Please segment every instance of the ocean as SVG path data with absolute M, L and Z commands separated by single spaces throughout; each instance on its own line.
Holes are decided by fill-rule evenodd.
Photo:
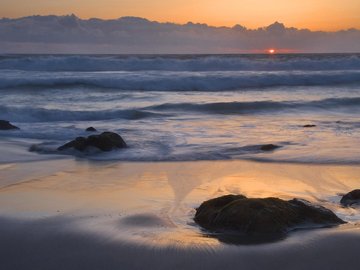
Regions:
M 76 137 L 90 135 L 84 130 L 91 125 L 99 131 L 114 131 L 120 134 L 129 145 L 127 149 L 105 153 L 75 154 L 82 158 L 97 160 L 154 161 L 231 160 L 239 159 L 307 163 L 360 163 L 360 54 L 300 54 L 276 55 L 6 55 L 0 56 L 0 119 L 8 120 L 21 129 L 13 131 L 1 131 L 0 136 L 2 149 L 19 148 L 28 150 L 33 145 L 37 145 L 38 152 L 25 154 L 21 151 L 7 150 L 0 161 L 4 163 L 13 161 L 55 157 L 57 147 Z M 262 144 L 274 144 L 281 147 L 274 151 L 266 152 L 259 150 Z
M 359 265 L 360 235 L 360 207 L 344 207 L 340 202 L 342 195 L 359 188 L 360 160 L 360 54 L 315 54 L 275 55 L 4 55 L 0 57 L 0 119 L 7 120 L 21 129 L 0 131 L 0 239 L 1 269 L 229 269 L 330 269 L 355 269 Z M 193 218 L 203 201 L 230 194 L 240 194 L 250 198 L 278 198 L 284 200 L 297 198 L 330 210 L 347 223 L 329 228 L 318 228 L 331 225 L 306 222 L 288 228 L 286 235 L 255 234 L 243 235 L 226 229 L 224 233 L 201 228 Z M 105 152 L 92 149 L 82 153 L 76 151 L 60 152 L 55 149 L 78 136 L 90 136 L 104 131 L 116 131 L 127 142 L 128 148 Z M 267 226 L 292 219 L 293 213 L 269 215 L 273 208 L 262 208 L 260 201 L 252 206 L 257 211 L 254 226 Z M 279 146 L 269 152 L 261 148 L 268 144 Z M 91 126 L 97 129 L 97 133 L 84 130 Z M 256 220 L 263 212 L 265 223 Z

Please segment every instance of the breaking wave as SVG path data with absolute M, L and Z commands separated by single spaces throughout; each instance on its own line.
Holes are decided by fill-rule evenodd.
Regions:
M 344 54 L 324 55 L 305 54 L 303 55 L 278 55 L 274 56 L 262 55 L 155 55 L 135 55 L 131 56 L 119 55 L 71 55 L 44 55 L 4 56 L 0 57 L 0 70 L 50 71 L 139 71 L 150 70 L 173 71 L 247 71 L 252 70 L 256 71 L 285 70 L 356 70 L 360 69 L 360 55 L 355 54 L 349 55 Z
M 353 98 L 333 98 L 320 100 L 304 101 L 285 101 L 281 102 L 269 101 L 241 102 L 194 103 L 166 103 L 150 106 L 131 109 L 109 110 L 88 110 L 76 111 L 27 107 L 0 106 L 0 115 L 6 119 L 17 122 L 45 122 L 68 121 L 93 121 L 122 119 L 129 120 L 138 120 L 153 117 L 169 117 L 173 111 L 175 116 L 179 112 L 191 112 L 209 114 L 236 114 L 240 115 L 253 114 L 280 113 L 319 110 L 337 111 L 342 110 L 356 111 L 360 109 L 360 96 Z
M 295 101 L 288 101 L 282 102 L 266 101 L 244 102 L 234 102 L 224 103 L 226 102 L 197 104 L 191 103 L 171 103 L 150 107 L 152 109 L 160 111 L 169 111 L 173 110 L 192 111 L 220 114 L 251 114 L 271 112 L 282 112 L 288 110 L 294 111 L 303 110 L 317 110 L 315 109 L 330 110 L 349 109 L 353 110 L 359 108 L 360 102 L 360 98 L 331 98 L 327 99 L 303 102 Z
M 110 89 L 123 90 L 164 91 L 210 91 L 233 90 L 273 87 L 280 86 L 321 86 L 346 85 L 360 84 L 360 70 L 358 71 L 328 71 L 324 72 L 320 71 L 273 71 L 255 72 L 251 71 L 203 72 L 171 72 L 167 71 L 135 72 L 122 71 L 118 72 L 57 72 L 55 75 L 50 72 L 22 72 L 4 71 L 0 73 L 0 88 L 4 89 L 9 88 L 53 88 L 62 88 L 78 86 L 94 87 Z
M 74 111 L 54 109 L 50 109 L 27 107 L 18 107 L 0 106 L 0 113 L 3 118 L 18 122 L 47 122 L 70 121 L 91 121 L 110 120 L 114 119 L 137 120 L 146 118 L 151 117 L 159 117 L 162 115 L 152 112 L 145 111 L 134 109 L 115 110 L 79 111 Z

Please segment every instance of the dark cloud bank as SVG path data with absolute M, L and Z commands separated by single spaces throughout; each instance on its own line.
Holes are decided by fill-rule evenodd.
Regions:
M 278 48 L 285 52 L 319 52 L 323 53 L 340 52 L 360 52 L 360 30 L 351 29 L 334 32 L 311 31 L 307 29 L 288 28 L 277 22 L 266 27 L 253 30 L 239 25 L 232 27 L 214 27 L 203 24 L 188 23 L 183 25 L 171 23 L 161 23 L 135 17 L 124 17 L 113 20 L 90 19 L 86 21 L 73 15 L 69 16 L 33 16 L 15 19 L 0 19 L 0 53 L 150 53 L 250 53 L 262 52 L 268 48 Z

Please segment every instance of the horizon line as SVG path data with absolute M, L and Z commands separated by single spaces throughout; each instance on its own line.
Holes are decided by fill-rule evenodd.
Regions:
M 212 56 L 217 55 L 222 56 L 253 55 L 266 55 L 270 57 L 273 57 L 277 55 L 337 55 L 355 55 L 360 54 L 360 50 L 359 52 L 285 52 L 287 53 L 281 52 L 272 54 L 265 52 L 253 52 L 231 53 L 111 53 L 113 54 L 105 53 L 0 53 L 0 56 L 18 56 L 16 55 L 22 56 L 26 55 L 47 56 L 73 56 L 71 55 L 77 56 L 81 55 L 82 56 L 119 56 L 117 55 L 126 56 L 187 56 L 185 55 L 194 56 Z

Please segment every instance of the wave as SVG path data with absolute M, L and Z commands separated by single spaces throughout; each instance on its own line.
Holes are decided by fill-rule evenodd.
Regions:
M 302 102 L 292 101 L 277 102 L 271 101 L 240 102 L 230 102 L 206 103 L 202 104 L 186 103 L 168 103 L 146 108 L 158 111 L 188 111 L 209 113 L 218 114 L 249 114 L 267 112 L 282 112 L 286 110 L 295 111 L 303 110 L 305 111 L 317 109 L 332 110 L 348 109 L 352 110 L 360 108 L 360 97 L 354 98 L 334 98 L 319 100 Z
M 2 118 L 6 119 L 10 119 L 15 122 L 39 122 L 82 121 L 91 121 L 110 120 L 117 119 L 134 120 L 138 120 L 150 117 L 160 117 L 165 115 L 158 113 L 135 109 L 115 110 L 86 111 L 75 111 L 52 109 L 21 107 L 0 106 L 0 114 Z
M 24 56 L 4 56 L 0 57 L 0 70 L 48 71 L 147 71 L 151 70 L 166 71 L 261 71 L 288 70 L 360 70 L 360 55 L 356 54 L 351 55 L 343 54 L 336 55 L 278 55 L 274 56 L 258 55 L 174 55 L 141 56 L 139 55 L 128 56 L 110 55 L 106 56 L 76 55 L 69 56 L 59 55 L 44 55 L 36 56 L 32 55 Z
M 265 71 L 261 72 L 245 71 L 207 72 L 171 72 L 167 71 L 137 72 L 58 72 L 54 74 L 47 72 L 24 72 L 4 71 L 0 73 L 0 89 L 13 88 L 50 88 L 57 87 L 62 88 L 80 86 L 103 88 L 121 90 L 165 91 L 208 91 L 237 90 L 249 88 L 260 88 L 280 86 L 324 86 L 343 85 L 360 84 L 360 70 L 358 71 L 293 71 L 289 72 L 285 71 Z
M 349 110 L 353 112 L 360 109 L 360 97 L 354 98 L 336 98 L 308 101 L 285 101 L 281 102 L 269 101 L 241 102 L 194 103 L 166 103 L 150 106 L 131 109 L 86 111 L 75 111 L 39 108 L 27 107 L 22 107 L 0 106 L 0 115 L 4 118 L 16 122 L 36 122 L 77 121 L 89 121 L 112 120 L 116 119 L 135 120 L 158 117 L 161 118 L 177 115 L 178 111 L 186 113 L 190 112 L 197 113 L 238 115 L 253 114 L 293 112 L 309 112 L 315 110 L 319 110 L 340 111 Z

